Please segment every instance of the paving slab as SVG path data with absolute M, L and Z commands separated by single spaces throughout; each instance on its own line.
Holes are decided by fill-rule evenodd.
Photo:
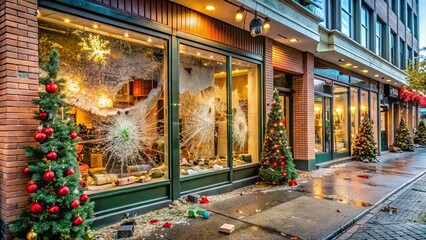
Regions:
M 260 192 L 249 193 L 235 198 L 231 201 L 222 201 L 211 204 L 205 207 L 209 210 L 215 212 L 234 218 L 238 219 L 242 219 L 246 217 L 251 216 L 257 213 L 278 205 L 284 202 L 290 201 L 303 195 L 304 193 L 292 191 L 258 191 Z
M 311 197 L 302 196 L 287 202 L 279 205 L 252 216 L 245 218 L 245 221 L 252 224 L 273 229 L 279 232 L 283 232 L 292 235 L 296 236 L 302 239 L 310 239 L 314 240 L 321 239 L 332 233 L 332 232 L 348 222 L 355 216 L 366 210 L 364 207 L 360 207 Z M 341 212 L 337 212 L 338 208 Z
M 172 228 L 163 228 L 156 231 L 152 234 L 144 239 L 149 240 L 160 239 L 183 240 L 208 240 L 212 239 L 235 240 L 257 240 L 261 239 L 268 240 L 283 240 L 290 239 L 291 236 L 284 235 L 271 229 L 267 229 L 257 226 L 236 220 L 218 214 L 214 214 L 208 219 L 197 218 L 193 219 L 188 219 L 187 223 L 174 224 Z M 219 227 L 225 223 L 231 224 L 235 225 L 235 231 L 229 234 L 219 232 Z M 143 239 L 143 235 L 141 237 L 137 239 Z

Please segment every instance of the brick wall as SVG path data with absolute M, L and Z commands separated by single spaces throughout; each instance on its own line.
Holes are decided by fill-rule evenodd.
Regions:
M 25 191 L 25 187 L 29 179 L 23 175 L 22 170 L 26 163 L 23 147 L 34 141 L 32 136 L 37 126 L 37 122 L 33 118 L 33 112 L 38 109 L 30 102 L 37 96 L 38 84 L 38 26 L 36 14 L 37 0 L 0 0 L 0 7 L 0 186 L 1 235 L 3 240 L 6 235 L 6 224 L 15 218 L 26 205 L 28 197 Z
M 268 114 L 274 86 L 273 79 L 273 69 L 296 75 L 293 82 L 293 89 L 295 92 L 293 96 L 293 114 L 292 119 L 293 123 L 293 136 L 294 140 L 293 145 L 294 155 L 294 159 L 299 160 L 315 160 L 314 131 L 314 57 L 312 54 L 304 53 L 298 50 L 285 45 L 268 38 L 265 43 L 265 53 L 264 57 L 265 65 L 265 87 L 266 109 Z
M 293 145 L 294 153 L 294 159 L 299 160 L 311 160 L 315 159 L 314 124 L 314 56 L 309 53 L 303 53 L 303 67 L 304 75 L 296 76 L 293 83 L 293 88 L 294 92 L 293 99 L 293 119 L 294 123 L 293 131 L 294 141 Z
M 272 64 L 275 69 L 288 73 L 297 75 L 304 74 L 303 63 L 303 52 L 278 42 L 274 42 L 272 48 Z
M 266 114 L 270 113 L 272 99 L 273 95 L 274 86 L 273 77 L 273 46 L 273 40 L 269 38 L 266 38 L 265 43 L 264 55 L 265 77 L 265 104 Z M 266 125 L 266 120 L 265 123 Z

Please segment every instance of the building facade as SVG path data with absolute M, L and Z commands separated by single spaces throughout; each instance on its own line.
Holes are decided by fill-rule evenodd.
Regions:
M 274 87 L 279 90 L 283 106 L 287 133 L 297 167 L 303 170 L 312 170 L 321 162 L 351 157 L 351 143 L 361 120 L 368 115 L 373 121 L 378 147 L 385 152 L 392 139 L 400 118 L 406 119 L 411 130 L 417 126 L 419 108 L 413 103 L 400 103 L 397 90 L 406 84 L 404 69 L 407 61 L 418 55 L 418 4 L 417 0 L 391 1 L 366 1 L 356 0 L 322 1 L 320 7 L 304 6 L 294 1 L 240 0 L 236 1 L 96 0 L 27 0 L 23 1 L 5 1 L 0 5 L 2 37 L 0 41 L 1 54 L 0 109 L 1 216 L 2 236 L 6 236 L 7 224 L 23 210 L 27 201 L 25 186 L 29 180 L 21 171 L 26 164 L 23 146 L 33 143 L 33 135 L 38 123 L 32 117 L 37 108 L 30 101 L 38 96 L 38 77 L 44 74 L 42 68 L 52 47 L 57 48 L 61 55 L 61 77 L 66 80 L 66 102 L 72 106 L 73 119 L 80 128 L 79 153 L 81 184 L 95 203 L 96 227 L 122 219 L 125 213 L 133 214 L 169 205 L 172 200 L 192 192 L 210 193 L 228 191 L 254 182 L 257 178 L 258 165 L 265 125 Z M 121 154 L 111 135 L 124 127 L 136 138 L 132 154 Z M 271 28 L 255 38 L 248 32 L 250 20 L 256 16 L 271 22 Z M 245 20 L 235 19 L 235 12 L 243 11 Z M 120 184 L 137 179 L 134 184 Z

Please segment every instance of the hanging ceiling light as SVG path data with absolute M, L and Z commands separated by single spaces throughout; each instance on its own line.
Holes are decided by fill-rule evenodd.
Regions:
M 262 32 L 262 20 L 257 16 L 257 12 L 256 11 L 254 17 L 250 23 L 250 33 L 252 37 L 254 37 L 261 34 Z
M 263 23 L 263 29 L 266 34 L 267 32 L 271 27 L 271 20 L 267 17 L 266 17 Z
M 238 22 L 241 22 L 242 21 L 244 17 L 243 12 L 244 14 L 244 8 L 241 6 L 237 11 L 235 16 L 235 20 Z

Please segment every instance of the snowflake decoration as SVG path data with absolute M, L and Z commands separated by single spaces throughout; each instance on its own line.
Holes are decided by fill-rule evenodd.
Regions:
M 88 60 L 92 60 L 96 62 L 103 64 L 101 65 L 106 65 L 106 61 L 107 55 L 110 55 L 111 51 L 112 50 L 108 49 L 107 48 L 110 42 L 106 40 L 102 40 L 99 35 L 88 34 L 90 35 L 87 39 L 83 38 L 81 43 L 78 45 L 82 46 L 82 50 L 88 52 Z

